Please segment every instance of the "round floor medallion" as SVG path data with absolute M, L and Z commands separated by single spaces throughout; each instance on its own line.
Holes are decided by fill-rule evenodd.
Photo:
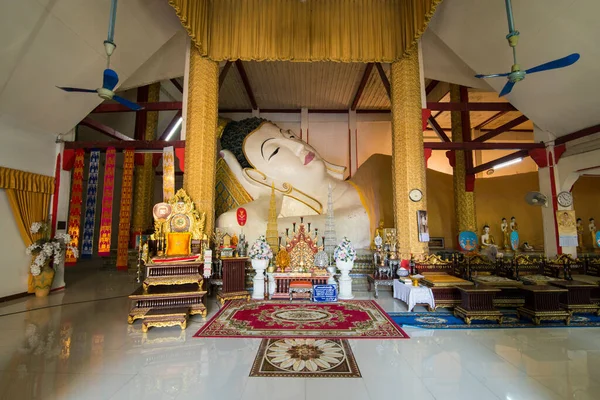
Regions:
M 292 372 L 323 372 L 334 368 L 340 365 L 345 359 L 345 352 L 340 343 L 325 339 L 284 339 L 276 341 L 269 346 L 266 351 L 266 360 L 275 367 L 279 369 Z
M 432 317 L 426 316 L 424 317 L 419 317 L 415 318 L 415 322 L 416 321 L 427 324 L 443 324 L 448 322 L 447 319 L 438 317 Z
M 329 319 L 333 316 L 329 313 L 322 310 L 314 310 L 290 309 L 288 310 L 280 310 L 273 313 L 272 316 L 275 319 L 286 321 L 295 322 L 314 322 Z

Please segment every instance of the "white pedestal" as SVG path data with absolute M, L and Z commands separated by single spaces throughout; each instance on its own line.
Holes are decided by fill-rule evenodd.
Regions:
M 339 279 L 339 292 L 338 299 L 343 300 L 349 300 L 354 298 L 354 295 L 352 293 L 352 279 L 349 275 L 349 272 L 352 270 L 354 263 L 353 261 L 347 262 L 340 261 L 336 261 L 336 267 L 340 270 L 341 276 Z
M 269 260 L 264 260 L 252 259 L 251 262 L 253 269 L 257 272 L 253 280 L 253 290 L 252 299 L 260 300 L 264 300 L 265 290 L 265 281 L 264 272 L 269 264 Z
M 330 266 L 326 268 L 328 273 L 330 274 L 329 278 L 328 279 L 327 284 L 330 284 L 337 285 L 335 278 L 336 267 L 334 266 Z
M 267 273 L 267 281 L 268 293 L 268 297 L 270 300 L 272 296 L 275 292 L 275 281 L 273 273 Z

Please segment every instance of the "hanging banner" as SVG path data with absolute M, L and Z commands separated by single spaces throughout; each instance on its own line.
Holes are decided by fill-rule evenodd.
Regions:
M 84 222 L 81 258 L 91 258 L 93 251 L 93 242 L 94 234 L 95 216 L 97 197 L 97 189 L 100 153 L 100 152 L 96 150 L 90 152 L 90 157 L 88 175 L 86 207 Z
M 104 180 L 103 188 L 102 207 L 100 225 L 98 252 L 99 256 L 105 257 L 110 255 L 111 238 L 112 230 L 112 217 L 113 199 L 114 179 L 116 156 L 115 148 L 107 148 L 105 161 Z
M 247 213 L 245 209 L 246 208 L 241 207 L 237 209 L 236 214 L 238 224 L 242 227 L 246 224 L 247 218 Z
M 558 225 L 559 241 L 559 245 L 562 247 L 575 247 L 578 245 L 577 234 L 575 211 L 571 210 L 556 211 L 556 217 Z
M 72 175 L 71 190 L 68 225 L 68 233 L 71 238 L 70 245 L 75 248 L 79 248 L 79 240 L 81 221 L 81 208 L 82 200 L 83 180 L 84 158 L 85 151 L 79 148 L 76 152 Z M 71 266 L 75 264 L 77 259 L 71 250 L 67 248 L 65 258 L 65 266 Z
M 119 229 L 118 238 L 117 259 L 116 268 L 122 270 L 127 270 L 128 266 L 128 251 L 131 216 L 131 207 L 133 191 L 134 149 L 126 149 L 124 152 L 124 159 L 120 210 Z
M 174 154 L 174 150 L 173 146 L 163 148 L 163 201 L 166 202 L 175 196 L 175 173 Z

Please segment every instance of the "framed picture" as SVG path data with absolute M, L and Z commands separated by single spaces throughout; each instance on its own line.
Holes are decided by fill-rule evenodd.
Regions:
M 430 237 L 429 244 L 429 249 L 436 250 L 441 250 L 445 249 L 445 239 L 442 237 Z
M 417 212 L 419 235 L 419 241 L 422 242 L 429 242 L 429 232 L 427 215 L 427 211 L 422 210 L 418 210 Z

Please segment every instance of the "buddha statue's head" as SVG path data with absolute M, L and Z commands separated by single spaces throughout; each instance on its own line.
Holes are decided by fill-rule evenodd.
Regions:
M 504 225 L 507 221 L 506 218 L 502 218 L 501 221 Z
M 582 220 L 581 218 L 577 218 L 576 221 L 576 223 L 578 227 L 582 225 Z
M 511 222 L 515 222 L 516 220 L 514 216 L 512 217 L 511 218 Z
M 490 230 L 490 227 L 487 225 L 486 224 L 483 228 L 483 233 L 485 234 L 489 234 Z
M 301 188 L 312 187 L 318 187 L 320 182 L 324 181 L 327 175 L 327 168 L 324 162 L 315 149 L 295 136 L 291 131 L 281 129 L 274 124 L 266 120 L 258 118 L 251 118 L 243 120 L 231 122 L 226 126 L 221 137 L 221 148 L 232 152 L 242 168 L 256 170 L 272 180 L 288 183 L 293 186 Z

